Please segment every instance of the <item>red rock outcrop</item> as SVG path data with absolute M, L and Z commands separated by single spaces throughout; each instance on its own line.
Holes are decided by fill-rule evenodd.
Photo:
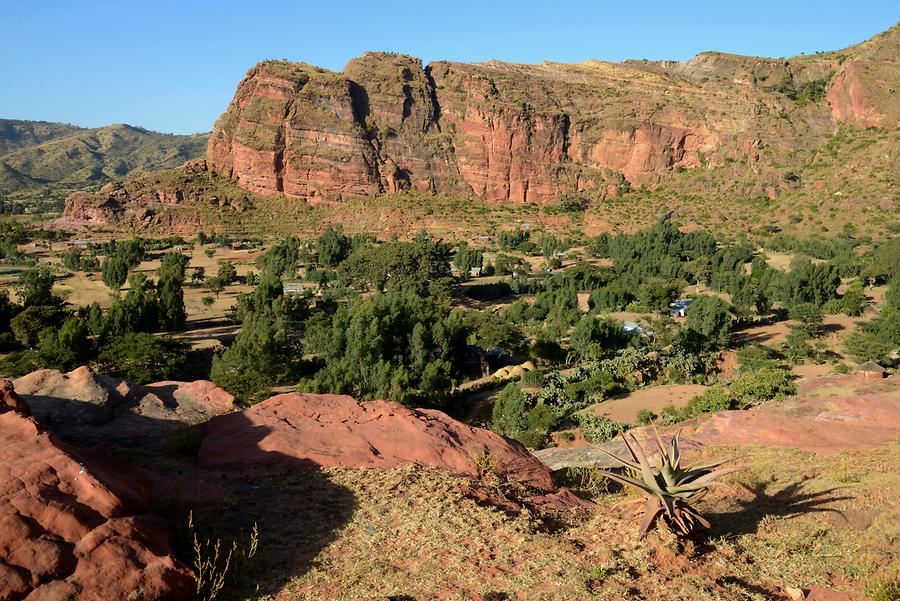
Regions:
M 827 135 L 837 123 L 895 127 L 898 107 L 892 87 L 900 80 L 896 59 L 897 27 L 845 53 L 785 60 L 704 53 L 685 63 L 637 61 L 606 63 L 520 65 L 491 61 L 479 64 L 436 62 L 424 67 L 419 59 L 388 53 L 367 53 L 336 73 L 301 63 L 268 60 L 253 67 L 239 84 L 235 97 L 210 136 L 207 158 L 211 171 L 229 177 L 244 189 L 266 195 L 279 193 L 316 202 L 407 190 L 457 195 L 476 195 L 493 202 L 551 202 L 566 192 L 591 192 L 599 197 L 620 181 L 652 184 L 674 169 L 718 163 L 750 154 L 754 142 L 775 140 L 787 148 Z M 789 91 L 813 82 L 829 86 L 828 102 L 793 103 Z M 780 116 L 798 111 L 801 129 Z
M 216 417 L 210 421 L 197 459 L 200 466 L 263 466 L 293 460 L 303 460 L 325 467 L 375 468 L 386 469 L 411 464 L 439 468 L 459 475 L 478 477 L 477 457 L 488 455 L 495 464 L 496 473 L 530 486 L 544 490 L 555 490 L 549 470 L 520 444 L 483 429 L 468 426 L 436 410 L 410 409 L 389 401 L 358 402 L 349 396 L 290 393 L 275 396 L 244 411 Z
M 126 381 L 96 373 L 84 366 L 67 373 L 47 369 L 35 371 L 14 381 L 15 390 L 24 398 L 36 418 L 52 427 L 56 433 L 68 441 L 86 445 L 104 443 L 135 445 L 159 442 L 165 433 L 181 425 L 205 422 L 212 416 L 234 411 L 236 402 L 235 397 L 209 381 L 179 382 L 168 381 L 139 386 Z
M 64 443 L 34 420 L 15 411 L 0 413 L 0 599 L 12 601 L 26 598 L 30 601 L 69 599 L 97 601 L 112 599 L 141 599 L 145 601 L 189 598 L 193 588 L 193 578 L 189 570 L 172 558 L 166 524 L 150 510 L 137 478 L 125 467 L 102 455 L 80 451 Z M 3 381 L 3 391 L 10 391 L 9 381 Z
M 861 448 L 870 448 L 890 444 L 900 439 L 900 379 L 895 376 L 880 382 L 863 381 L 853 375 L 811 379 L 801 384 L 800 395 L 781 402 L 772 402 L 744 411 L 723 411 L 701 420 L 689 437 L 693 441 L 708 444 L 782 446 L 823 453 L 832 453 Z

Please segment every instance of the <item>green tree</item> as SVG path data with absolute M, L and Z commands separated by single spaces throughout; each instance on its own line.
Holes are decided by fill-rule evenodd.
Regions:
M 411 290 L 420 296 L 447 295 L 452 281 L 449 266 L 438 245 L 417 243 L 394 242 L 362 249 L 355 252 L 339 266 L 339 275 L 347 284 L 360 288 L 371 287 L 378 291 L 388 291 Z
M 102 372 L 140 384 L 180 378 L 186 364 L 189 345 L 183 342 L 142 332 L 130 332 L 112 340 L 102 348 L 98 358 Z
M 55 279 L 52 273 L 45 266 L 23 272 L 20 276 L 16 288 L 19 297 L 25 307 L 46 306 L 58 306 L 62 304 L 61 300 L 53 294 L 52 290 Z
M 316 241 L 316 251 L 319 263 L 326 267 L 335 268 L 350 255 L 352 244 L 351 238 L 343 234 L 342 228 L 329 227 Z
M 217 276 L 222 282 L 226 286 L 233 284 L 237 278 L 237 273 L 235 268 L 228 260 L 220 260 L 218 263 L 218 267 Z
M 694 299 L 686 312 L 686 319 L 683 330 L 687 336 L 694 339 L 699 345 L 702 350 L 718 350 L 724 348 L 728 345 L 732 329 L 732 318 L 727 304 L 718 297 L 702 295 Z
M 514 436 L 527 428 L 526 414 L 530 404 L 530 398 L 515 384 L 508 384 L 495 399 L 492 411 L 491 430 L 506 436 Z
M 797 322 L 796 327 L 805 333 L 808 337 L 816 337 L 820 335 L 823 323 L 823 311 L 818 305 L 808 302 L 802 302 L 792 306 L 790 312 L 790 317 Z
M 630 338 L 629 334 L 624 329 L 622 322 L 612 318 L 599 318 L 594 315 L 586 315 L 578 321 L 570 337 L 569 343 L 582 359 L 598 359 L 615 354 L 615 351 L 626 346 Z
M 846 315 L 854 317 L 862 315 L 866 307 L 868 302 L 861 283 L 857 281 L 852 284 L 846 291 L 841 300 L 841 311 Z
M 102 279 L 105 285 L 112 290 L 119 291 L 128 279 L 129 266 L 127 260 L 122 256 L 113 254 L 106 257 L 103 262 L 102 267 Z
M 103 323 L 103 332 L 101 337 L 106 340 L 120 336 L 130 332 L 152 332 L 160 330 L 160 307 L 153 284 L 143 274 L 137 273 L 131 276 L 129 280 L 129 289 L 124 297 L 116 300 L 113 305 L 106 313 Z
M 223 352 L 214 357 L 211 372 L 211 379 L 247 402 L 260 401 L 271 387 L 294 380 L 298 377 L 298 370 L 302 363 L 301 327 L 305 319 L 306 308 L 304 302 L 296 297 L 284 297 L 282 283 L 272 275 L 264 275 L 260 283 L 251 294 L 240 297 L 236 313 L 242 324 L 241 330 L 233 343 Z
M 59 329 L 66 317 L 66 312 L 58 306 L 42 305 L 36 305 L 27 307 L 10 320 L 10 328 L 17 342 L 28 349 L 36 346 L 45 331 Z
M 201 266 L 197 266 L 193 271 L 191 275 L 191 283 L 196 286 L 198 285 L 202 285 L 206 277 L 205 272 L 205 268 Z
M 451 312 L 448 303 L 418 296 L 411 289 L 360 298 L 348 305 L 339 307 L 328 323 L 318 321 L 317 328 L 326 330 L 306 337 L 311 341 L 318 341 L 307 350 L 318 354 L 326 363 L 309 386 L 315 391 L 350 394 L 358 398 L 384 398 L 403 403 L 439 405 L 446 401 L 452 381 L 459 376 L 458 366 L 462 365 L 468 332 L 461 315 Z
M 462 274 L 468 274 L 474 268 L 481 268 L 483 265 L 483 253 L 479 250 L 466 247 L 461 247 L 456 253 L 453 260 L 455 266 Z
M 160 324 L 163 329 L 170 330 L 179 330 L 184 328 L 187 316 L 184 301 L 183 287 L 188 260 L 188 257 L 180 253 L 167 253 L 162 260 L 159 272 L 159 279 L 157 287 L 157 294 L 160 310 Z
M 41 336 L 38 355 L 42 365 L 48 368 L 63 370 L 71 370 L 87 361 L 92 355 L 93 348 L 89 336 L 88 326 L 85 320 L 76 316 L 72 316 L 65 320 L 59 330 L 51 329 L 46 329 Z
M 225 285 L 222 279 L 217 276 L 207 277 L 203 284 L 203 288 L 215 294 L 217 299 L 220 293 L 225 290 Z
M 859 363 L 863 363 L 867 361 L 873 361 L 882 365 L 886 364 L 888 356 L 895 348 L 874 335 L 869 333 L 857 331 L 849 335 L 844 342 L 844 349 L 849 356 Z

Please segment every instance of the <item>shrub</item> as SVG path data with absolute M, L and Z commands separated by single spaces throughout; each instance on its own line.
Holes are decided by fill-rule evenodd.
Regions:
M 748 404 L 756 404 L 769 400 L 781 400 L 790 395 L 796 394 L 796 386 L 793 381 L 790 372 L 784 370 L 767 368 L 753 371 L 741 375 L 739 379 L 731 383 L 729 387 L 731 392 Z
M 625 425 L 614 421 L 604 416 L 598 416 L 591 413 L 580 413 L 575 415 L 578 423 L 588 441 L 595 443 L 601 443 L 610 440 L 627 428 Z
M 637 418 L 636 420 L 639 425 L 647 425 L 653 422 L 653 420 L 657 417 L 655 413 L 647 409 L 641 409 L 637 414 Z

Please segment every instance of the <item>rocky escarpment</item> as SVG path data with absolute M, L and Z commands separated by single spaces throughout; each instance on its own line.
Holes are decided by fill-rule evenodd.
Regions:
M 277 194 L 327 202 L 357 196 L 406 191 L 479 196 L 489 201 L 549 203 L 568 191 L 604 198 L 624 183 L 653 185 L 672 171 L 754 156 L 763 143 L 790 149 L 816 142 L 840 123 L 896 127 L 897 27 L 881 36 L 844 52 L 782 60 L 704 53 L 685 63 L 647 62 L 520 65 L 496 62 L 477 64 L 437 62 L 424 67 L 418 58 L 371 52 L 351 61 L 340 74 L 301 63 L 267 61 L 254 66 L 239 84 L 235 97 L 210 136 L 207 158 L 212 171 L 232 179 L 243 189 L 266 195 Z

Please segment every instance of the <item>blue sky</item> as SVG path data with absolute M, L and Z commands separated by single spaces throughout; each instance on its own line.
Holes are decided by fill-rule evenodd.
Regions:
M 576 62 L 591 58 L 613 60 L 636 58 L 684 60 L 704 50 L 777 57 L 841 48 L 863 40 L 894 25 L 900 16 L 900 0 L 806 1 L 613 2 L 608 0 L 536 2 L 523 1 L 361 2 L 333 0 L 280 2 L 183 0 L 179 1 L 0 0 L 0 118 L 64 121 L 90 127 L 123 122 L 172 133 L 207 132 L 232 97 L 236 84 L 250 66 L 263 59 L 286 58 L 338 70 L 351 58 L 369 49 L 400 52 L 431 60 L 481 61 L 491 59 L 528 63 L 543 61 Z

